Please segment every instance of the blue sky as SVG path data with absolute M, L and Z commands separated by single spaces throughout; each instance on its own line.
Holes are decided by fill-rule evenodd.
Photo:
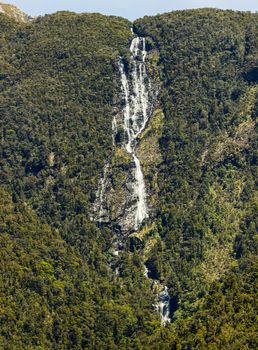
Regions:
M 148 15 L 153 15 L 174 10 L 207 7 L 214 7 L 224 9 L 230 9 L 252 11 L 258 11 L 258 0 L 176 0 L 107 0 L 9 0 L 5 0 L 1 2 L 16 4 L 15 5 L 25 12 L 31 15 L 42 15 L 55 12 L 59 10 L 68 10 L 76 12 L 99 12 L 110 15 L 117 15 L 125 17 L 131 20 Z

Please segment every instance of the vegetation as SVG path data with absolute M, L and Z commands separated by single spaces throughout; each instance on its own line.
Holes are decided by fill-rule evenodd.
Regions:
M 120 51 L 129 43 L 130 34 L 129 22 L 122 19 L 95 14 L 89 15 L 77 15 L 69 13 L 60 13 L 40 18 L 25 26 L 16 26 L 16 32 L 8 30 L 7 51 L 5 65 L 10 66 L 9 71 L 3 66 L 1 85 L 1 105 L 3 145 L 2 152 L 1 177 L 5 185 L 10 188 L 16 199 L 25 201 L 34 208 L 41 217 L 53 226 L 62 229 L 63 233 L 72 245 L 77 239 L 71 233 L 77 225 L 79 216 L 83 216 L 85 221 L 89 221 L 90 209 L 95 198 L 96 188 L 106 159 L 110 157 L 112 146 L 111 122 L 112 118 L 112 101 L 117 90 L 115 80 L 115 64 Z
M 257 174 L 257 61 L 258 57 L 257 36 L 258 14 L 203 9 L 191 11 L 180 11 L 136 20 L 134 30 L 147 38 L 147 49 L 151 51 L 151 75 L 156 79 L 158 74 L 161 88 L 153 118 L 142 135 L 138 152 L 146 174 L 147 188 L 153 193 L 155 214 L 142 230 L 128 238 L 128 246 L 118 258 L 112 254 L 113 227 L 98 227 L 91 219 L 98 184 L 106 161 L 110 160 L 116 170 L 113 175 L 114 184 L 123 178 L 123 168 L 128 166 L 130 160 L 121 147 L 112 152 L 112 130 L 113 106 L 118 97 L 117 60 L 119 56 L 127 57 L 131 38 L 130 23 L 125 19 L 94 14 L 79 15 L 67 12 L 41 17 L 26 23 L 15 21 L 8 15 L 0 12 L 0 109 L 1 113 L 0 208 L 1 280 L 0 347 L 6 350 L 25 349 L 251 349 L 257 348 L 255 297 L 257 293 L 256 275 L 257 265 L 257 193 L 255 189 Z M 152 278 L 156 278 L 168 285 L 171 298 L 172 323 L 162 327 L 153 306 L 155 294 L 151 279 L 143 277 L 143 260 L 148 267 Z
M 256 71 L 257 67 L 258 49 L 255 39 L 257 32 L 257 14 L 204 9 L 192 11 L 182 11 L 136 20 L 135 29 L 139 34 L 148 36 L 149 48 L 158 49 L 160 54 L 158 65 L 163 86 L 160 97 L 165 115 L 165 123 L 160 143 L 164 162 L 159 175 L 159 233 L 165 246 L 159 245 L 155 246 L 149 260 L 155 276 L 163 276 L 170 287 L 170 291 L 174 304 L 172 308 L 175 324 L 179 324 L 180 342 L 182 348 L 228 348 L 233 349 L 254 348 L 254 329 L 247 324 L 253 324 L 254 316 L 251 306 L 245 309 L 245 292 L 251 305 L 254 301 L 255 293 L 253 286 L 253 267 L 247 266 L 251 260 L 238 256 L 236 248 L 238 240 L 245 240 L 251 225 L 255 231 L 254 205 L 257 194 L 255 190 L 256 168 L 256 135 L 257 99 L 258 95 Z M 249 255 L 256 243 L 252 234 L 248 239 L 250 245 L 245 253 Z M 221 302 L 227 315 L 225 319 L 217 309 Z M 236 315 L 239 312 L 245 314 L 243 324 Z M 251 266 L 256 263 L 253 255 Z M 236 332 L 241 328 L 236 341 Z M 181 328 L 185 321 L 188 326 Z
M 35 213 L 26 205 L 13 203 L 9 194 L 1 189 L 0 217 L 1 273 L 0 287 L 1 293 L 1 303 L 0 326 L 1 330 L 0 347 L 7 350 L 22 349 L 120 349 L 133 348 L 133 344 L 137 344 L 141 335 L 153 329 L 159 325 L 159 321 L 152 313 L 148 281 L 142 279 L 141 273 L 137 272 L 140 262 L 138 258 L 124 254 L 121 269 L 122 278 L 118 278 L 108 267 L 104 261 L 99 249 L 92 247 L 92 258 L 97 260 L 90 266 L 81 255 L 64 242 L 58 231 L 41 222 Z

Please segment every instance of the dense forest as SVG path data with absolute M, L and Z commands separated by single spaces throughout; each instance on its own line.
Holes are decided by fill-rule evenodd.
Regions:
M 257 154 L 258 74 L 258 14 L 210 9 L 180 11 L 139 19 L 132 23 L 120 17 L 62 12 L 32 19 L 5 7 L 0 14 L 0 102 L 1 130 L 0 187 L 0 273 L 0 347 L 5 350 L 28 349 L 140 349 L 254 349 L 258 347 L 257 330 L 257 225 Z M 131 26 L 136 34 L 146 38 L 148 69 L 157 91 L 152 116 L 142 136 L 138 153 L 144 169 L 146 185 L 154 209 L 140 231 L 129 236 L 120 254 L 114 256 L 112 243 L 117 232 L 114 223 L 101 225 L 93 220 L 96 195 L 105 164 L 113 163 L 112 183 L 119 183 L 130 161 L 121 147 L 122 131 L 118 130 L 116 147 L 113 140 L 112 121 L 120 96 L 118 60 L 123 57 L 125 67 L 130 72 L 130 44 L 134 36 Z M 169 287 L 171 323 L 162 324 L 154 306 L 157 295 L 154 279 Z M 148 267 L 148 276 L 144 276 L 143 263 Z M 120 205 L 118 196 L 115 205 Z

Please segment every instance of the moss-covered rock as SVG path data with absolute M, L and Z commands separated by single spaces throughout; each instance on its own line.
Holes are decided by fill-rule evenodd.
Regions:
M 159 146 L 159 140 L 162 134 L 163 127 L 164 123 L 164 115 L 161 109 L 156 109 L 150 119 L 150 121 L 146 129 L 141 133 L 139 141 L 139 145 L 136 153 L 139 158 L 143 168 L 143 172 L 145 177 L 145 181 L 147 189 L 149 195 L 148 199 L 150 207 L 154 210 L 157 199 L 158 191 L 159 191 L 158 184 L 158 174 L 160 166 L 162 162 L 162 157 Z
M 114 154 L 112 158 L 112 166 L 115 167 L 120 167 L 125 168 L 129 166 L 132 161 L 132 158 L 130 154 L 122 147 L 115 147 Z

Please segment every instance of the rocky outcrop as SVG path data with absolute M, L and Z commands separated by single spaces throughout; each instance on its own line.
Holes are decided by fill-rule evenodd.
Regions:
M 30 21 L 32 18 L 20 10 L 20 9 L 13 5 L 8 4 L 0 3 L 0 13 L 2 13 L 6 15 L 11 18 L 12 18 L 18 22 L 22 22 L 24 23 Z
M 156 52 L 146 53 L 143 39 L 138 39 L 137 45 L 142 45 L 140 49 L 132 45 L 130 52 L 134 51 L 130 63 L 120 59 L 117 79 L 119 94 L 114 108 L 113 129 L 113 136 L 114 146 L 112 159 L 107 164 L 100 180 L 95 205 L 95 220 L 102 224 L 111 224 L 116 236 L 120 242 L 125 241 L 129 234 L 136 231 L 136 214 L 139 209 L 139 198 L 136 175 L 138 161 L 138 168 L 139 176 L 143 175 L 144 187 L 140 191 L 146 191 L 144 198 L 148 212 L 146 216 L 144 212 L 139 223 L 143 223 L 152 217 L 158 190 L 157 183 L 158 169 L 161 159 L 158 140 L 161 135 L 164 116 L 161 110 L 155 109 L 159 87 L 159 81 L 155 68 Z

